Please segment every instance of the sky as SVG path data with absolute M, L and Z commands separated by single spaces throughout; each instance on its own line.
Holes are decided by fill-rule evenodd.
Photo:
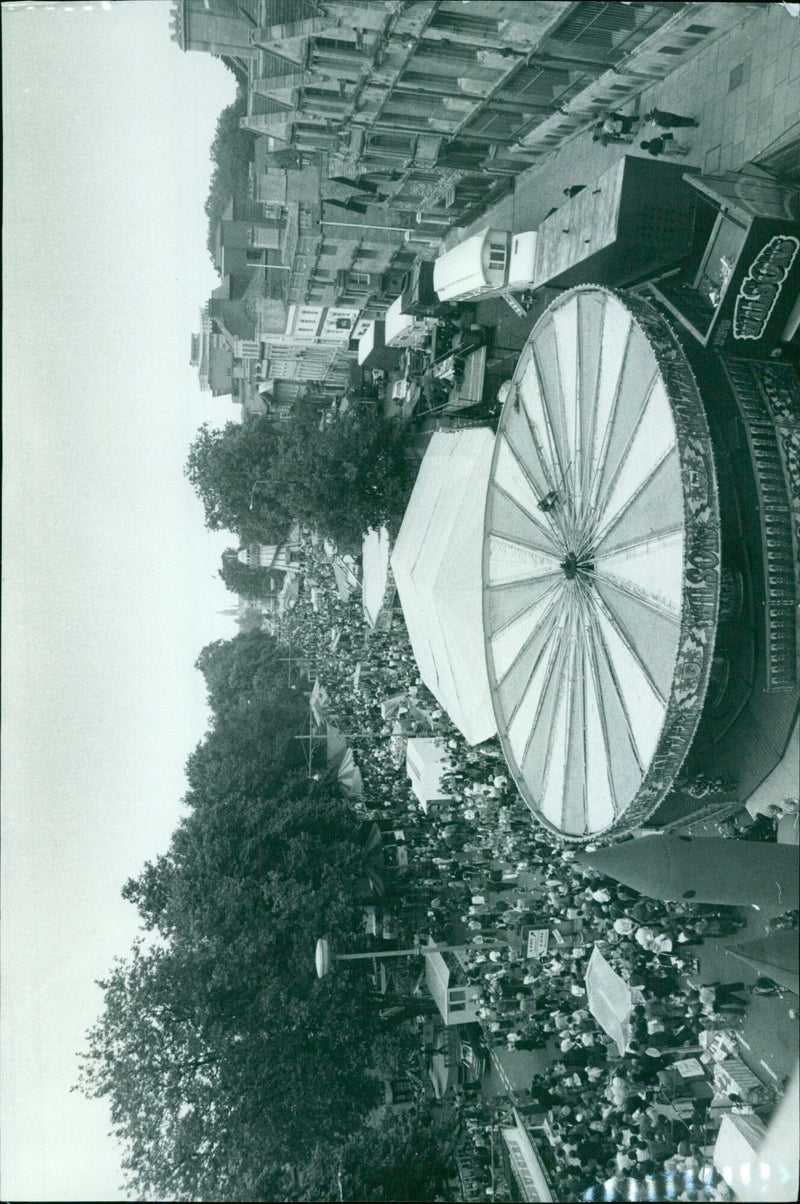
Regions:
M 229 536 L 204 531 L 202 507 L 182 474 L 188 447 L 200 422 L 218 425 L 239 414 L 230 401 L 203 394 L 189 360 L 190 334 L 199 328 L 199 309 L 218 282 L 206 250 L 205 200 L 210 172 L 208 153 L 219 111 L 235 97 L 234 76 L 212 56 L 182 52 L 169 38 L 169 3 L 147 1 L 3 6 L 4 211 L 3 216 L 3 489 L 2 960 L 2 1149 L 0 1199 L 55 1200 L 119 1199 L 123 1179 L 105 1105 L 72 1092 L 85 1032 L 100 1013 L 102 997 L 95 983 L 130 946 L 137 930 L 135 910 L 119 896 L 124 881 L 165 848 L 181 812 L 185 760 L 207 728 L 206 691 L 193 663 L 205 643 L 235 634 L 234 619 L 220 613 L 235 601 L 216 577 Z

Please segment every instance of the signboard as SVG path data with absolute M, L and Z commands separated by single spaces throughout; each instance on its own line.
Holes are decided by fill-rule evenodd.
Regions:
M 758 341 L 762 338 L 800 248 L 800 239 L 787 235 L 775 235 L 765 244 L 750 265 L 736 295 L 732 323 L 732 337 L 738 340 Z
M 712 343 L 715 349 L 748 356 L 767 355 L 777 345 L 797 295 L 800 278 L 800 230 L 795 223 L 780 223 L 764 218 L 754 218 L 717 314 L 712 335 Z
M 538 958 L 544 955 L 548 950 L 550 931 L 548 928 L 536 928 L 529 930 L 527 937 L 527 950 L 526 957 L 529 959 Z
M 530 1204 L 534 1204 L 542 1198 L 537 1190 L 536 1180 L 528 1164 L 527 1152 L 524 1148 L 518 1130 L 513 1128 L 503 1128 L 501 1132 L 507 1147 L 512 1170 L 521 1190 L 522 1198 Z
M 700 1062 L 697 1058 L 687 1058 L 674 1063 L 674 1067 L 683 1078 L 695 1078 L 704 1076 L 704 1069 Z

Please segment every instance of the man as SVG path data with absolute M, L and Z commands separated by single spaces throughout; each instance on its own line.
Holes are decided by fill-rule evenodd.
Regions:
M 646 150 L 652 157 L 657 157 L 663 154 L 683 156 L 689 154 L 691 148 L 676 141 L 673 135 L 667 132 L 662 134 L 658 137 L 640 142 L 641 149 Z
M 608 136 L 617 137 L 630 135 L 639 120 L 636 116 L 628 116 L 612 110 L 595 127 L 598 133 Z
M 644 116 L 643 120 L 651 123 L 662 129 L 677 128 L 682 127 L 687 128 L 691 127 L 698 128 L 700 123 L 696 118 L 683 116 L 654 107 L 649 113 Z

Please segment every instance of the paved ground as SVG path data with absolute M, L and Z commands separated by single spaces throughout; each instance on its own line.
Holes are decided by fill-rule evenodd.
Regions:
M 764 154 L 795 127 L 800 135 L 800 20 L 791 18 L 780 4 L 764 4 L 761 11 L 745 13 L 742 22 L 662 80 L 648 87 L 622 111 L 645 113 L 654 106 L 699 119 L 699 129 L 675 130 L 676 137 L 693 148 L 685 163 L 709 174 L 738 168 Z M 536 228 L 551 207 L 562 204 L 564 187 L 588 183 L 612 165 L 624 153 L 640 153 L 637 138 L 631 146 L 593 144 L 589 128 L 582 130 L 540 162 L 517 177 L 513 191 L 464 232 L 472 232 L 489 225 L 516 232 Z M 447 243 L 460 241 L 452 233 Z M 640 137 L 653 136 L 647 130 Z
M 739 1030 L 743 1039 L 742 1057 L 761 1081 L 774 1086 L 792 1071 L 796 1062 L 800 1032 L 796 1015 L 793 1020 L 789 1015 L 789 1009 L 798 1010 L 798 997 L 786 991 L 782 998 L 753 996 Z M 744 942 L 765 935 L 764 927 L 772 912 L 745 911 L 748 926 L 732 937 L 707 939 L 696 951 L 700 965 L 699 976 L 704 982 L 755 982 L 756 974 L 745 964 L 728 954 L 726 950 Z
M 800 20 L 791 18 L 780 4 L 768 3 L 758 12 L 746 12 L 740 23 L 663 80 L 649 86 L 622 111 L 644 113 L 654 106 L 699 119 L 700 128 L 675 130 L 677 138 L 692 147 L 685 163 L 709 174 L 739 168 L 768 152 L 795 131 L 800 137 Z M 637 143 L 656 132 L 650 127 L 643 130 L 632 145 L 603 146 L 593 142 L 588 127 L 515 179 L 514 191 L 460 233 L 450 232 L 446 245 L 453 245 L 466 235 L 489 225 L 515 232 L 536 228 L 551 208 L 564 202 L 563 188 L 592 181 L 626 153 L 643 154 Z M 556 294 L 545 290 L 526 320 L 519 319 L 502 299 L 479 304 L 478 321 L 497 326 L 496 346 L 510 351 L 520 348 L 534 321 Z M 502 366 L 510 377 L 516 359 L 510 353 Z

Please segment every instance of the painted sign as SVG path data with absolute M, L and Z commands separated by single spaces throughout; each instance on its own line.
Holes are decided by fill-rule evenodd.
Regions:
M 674 1062 L 674 1067 L 683 1078 L 695 1078 L 704 1076 L 704 1070 L 702 1065 L 697 1058 L 689 1058 Z
M 779 223 L 757 216 L 752 223 L 711 328 L 710 344 L 718 351 L 754 357 L 766 357 L 779 343 L 785 325 L 797 297 L 797 287 L 800 282 L 800 231 L 796 223 Z
M 542 957 L 547 951 L 549 943 L 550 930 L 547 928 L 536 928 L 529 931 L 527 939 L 527 950 L 526 957 L 529 959 Z
M 734 339 L 759 341 L 763 336 L 800 247 L 800 239 L 790 235 L 775 235 L 762 248 L 751 264 L 739 288 L 734 304 L 731 333 Z

